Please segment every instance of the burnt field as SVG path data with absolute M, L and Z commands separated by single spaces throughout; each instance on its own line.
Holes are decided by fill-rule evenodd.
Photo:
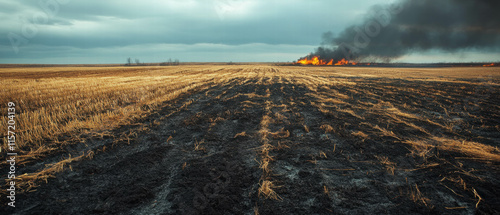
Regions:
M 254 65 L 187 65 L 170 67 L 42 68 L 2 68 L 0 72 L 3 89 L 0 98 L 3 111 L 9 101 L 17 104 L 17 130 L 16 209 L 7 206 L 8 171 L 6 134 L 7 118 L 3 112 L 1 129 L 3 140 L 0 168 L 2 183 L 1 213 L 28 214 L 496 214 L 500 213 L 500 84 L 500 70 L 496 67 L 423 68 L 317 67 Z

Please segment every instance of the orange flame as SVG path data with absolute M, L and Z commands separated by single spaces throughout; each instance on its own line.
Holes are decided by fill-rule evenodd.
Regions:
M 333 59 L 332 59 L 325 65 L 333 65 Z
M 297 61 L 296 64 L 307 65 L 333 65 L 337 66 L 342 65 L 347 65 L 352 64 L 350 65 L 355 65 L 358 63 L 354 62 L 350 62 L 344 59 L 341 60 L 334 64 L 333 59 L 330 59 L 328 62 L 321 59 L 320 60 L 318 56 L 313 56 L 311 59 L 307 58 L 307 57 Z
M 297 61 L 298 64 L 307 65 L 326 65 L 327 63 L 320 59 L 318 58 L 320 57 L 315 56 L 313 57 L 309 60 L 307 57 L 301 60 Z
M 496 65 L 493 63 L 489 64 L 486 64 L 482 66 L 484 67 L 491 67 Z
M 337 66 L 342 65 L 346 65 L 350 62 L 346 61 L 343 57 L 343 59 L 339 61 L 335 64 L 333 64 Z

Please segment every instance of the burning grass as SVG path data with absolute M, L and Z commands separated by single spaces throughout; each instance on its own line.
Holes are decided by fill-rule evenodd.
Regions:
M 353 61 L 349 61 L 344 59 L 344 58 L 337 61 L 334 61 L 334 59 L 325 60 L 320 58 L 319 56 L 313 56 L 311 57 L 307 57 L 299 59 L 296 63 L 296 64 L 303 65 L 326 65 L 330 66 L 335 65 L 335 66 L 352 65 L 357 65 L 357 63 Z

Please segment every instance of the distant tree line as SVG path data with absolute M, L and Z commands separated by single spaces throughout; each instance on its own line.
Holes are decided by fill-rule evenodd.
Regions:
M 160 63 L 160 66 L 166 66 L 175 65 L 179 65 L 179 60 L 177 59 L 176 58 L 173 62 L 171 58 L 168 58 L 170 59 L 166 62 Z
M 154 65 L 158 65 L 158 63 L 152 63 L 154 64 L 148 63 L 150 64 L 142 63 L 141 63 L 139 59 L 135 59 L 134 62 L 131 57 L 128 57 L 126 62 L 125 66 L 139 66 Z M 170 57 L 169 60 L 165 62 L 159 63 L 160 66 L 166 66 L 179 65 L 180 63 L 180 61 L 178 59 L 172 60 Z
M 133 59 L 129 57 L 128 59 L 127 57 L 127 63 L 124 65 L 129 66 L 143 66 L 146 64 L 142 63 L 141 63 L 139 59 L 135 59 L 135 61 L 131 60 Z

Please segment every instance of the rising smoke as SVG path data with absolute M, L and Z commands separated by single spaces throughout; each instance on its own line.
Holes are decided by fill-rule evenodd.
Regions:
M 367 60 L 388 61 L 395 59 L 409 53 L 436 49 L 451 52 L 458 52 L 466 50 L 473 50 L 496 51 L 500 50 L 500 1 L 496 0 L 402 0 L 390 5 L 378 5 L 373 7 L 362 24 L 350 26 L 335 36 L 330 32 L 324 34 L 322 45 L 307 57 L 316 56 L 327 61 L 331 59 L 337 61 L 343 58 L 350 60 L 359 61 Z

